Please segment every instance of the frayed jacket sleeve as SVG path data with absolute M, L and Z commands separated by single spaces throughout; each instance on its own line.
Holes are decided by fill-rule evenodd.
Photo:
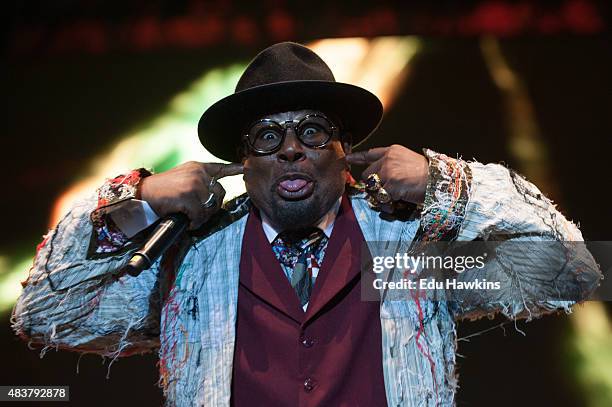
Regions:
M 568 311 L 573 304 L 587 298 L 597 287 L 601 278 L 599 267 L 584 245 L 582 235 L 578 228 L 558 211 L 553 203 L 532 184 L 515 172 L 497 164 L 470 163 L 426 150 L 430 165 L 430 176 L 422 217 L 423 240 L 495 241 L 495 255 L 487 259 L 485 267 L 472 269 L 456 276 L 459 281 L 485 280 L 500 283 L 500 290 L 449 290 L 447 294 L 453 302 L 456 318 L 476 318 L 500 312 L 511 318 L 531 318 L 560 309 Z
M 126 355 L 132 352 L 146 352 L 159 347 L 159 312 L 160 292 L 158 280 L 158 263 L 137 277 L 125 276 L 117 278 L 112 275 L 127 263 L 133 250 L 129 247 L 107 256 L 89 256 L 91 237 L 96 235 L 92 222 L 91 215 L 99 205 L 98 196 L 93 196 L 74 205 L 69 212 L 47 236 L 40 246 L 21 295 L 13 311 L 13 330 L 23 338 L 47 347 L 66 348 L 112 356 Z

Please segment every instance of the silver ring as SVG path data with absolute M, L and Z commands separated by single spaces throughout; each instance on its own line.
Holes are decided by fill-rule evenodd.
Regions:
M 202 202 L 201 205 L 206 209 L 213 208 L 216 204 L 216 198 L 214 192 L 212 192 L 214 186 L 217 182 L 215 177 L 213 176 L 210 181 L 208 189 L 209 189 L 209 196 L 206 201 Z
M 210 193 L 209 196 L 206 201 L 202 202 L 201 204 L 203 208 L 208 209 L 214 207 L 216 204 L 216 199 L 214 193 Z
M 217 180 L 216 176 L 213 176 L 210 181 L 209 184 L 208 189 L 209 187 L 209 191 L 212 191 L 212 189 L 217 182 Z

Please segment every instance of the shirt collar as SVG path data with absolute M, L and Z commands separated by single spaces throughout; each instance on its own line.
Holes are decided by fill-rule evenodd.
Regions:
M 333 228 L 337 214 L 341 205 L 342 197 L 340 197 L 337 202 L 335 202 L 331 209 L 324 215 L 316 226 L 322 230 L 327 238 L 330 238 Z M 270 224 L 269 220 L 263 212 L 261 212 L 262 226 L 265 234 L 269 243 L 272 243 L 280 233 L 275 229 Z

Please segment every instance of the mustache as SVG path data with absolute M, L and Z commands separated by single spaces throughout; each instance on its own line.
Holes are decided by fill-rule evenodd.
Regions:
M 297 164 L 287 164 L 282 170 L 282 174 L 274 179 L 275 184 L 282 180 L 282 178 L 288 174 L 292 174 L 293 175 L 298 174 L 307 176 L 311 180 L 315 180 L 318 178 L 310 170 L 303 167 L 303 165 Z M 327 165 L 335 165 L 342 164 L 344 170 L 350 170 L 350 165 L 347 160 L 346 155 L 345 156 L 339 157 L 335 160 L 330 162 L 331 163 Z M 255 170 L 248 166 L 244 166 L 243 171 L 243 178 L 257 175 Z

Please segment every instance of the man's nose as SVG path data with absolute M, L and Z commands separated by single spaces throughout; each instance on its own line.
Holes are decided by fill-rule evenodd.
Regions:
M 283 143 L 280 148 L 277 152 L 277 160 L 281 162 L 295 162 L 303 160 L 306 158 L 304 151 L 304 146 L 299 140 L 293 129 L 288 129 Z

